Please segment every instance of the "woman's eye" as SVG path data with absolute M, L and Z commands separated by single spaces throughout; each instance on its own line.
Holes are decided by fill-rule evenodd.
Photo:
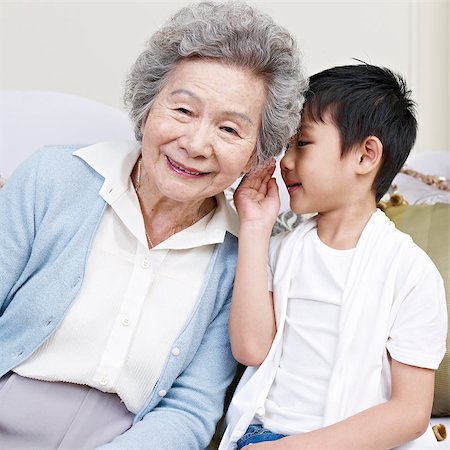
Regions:
M 303 147 L 309 144 L 308 143 L 307 141 L 303 141 L 299 140 L 297 143 L 298 148 L 299 147 Z
M 176 109 L 178 110 L 177 111 L 181 112 L 181 113 L 190 115 L 191 113 L 188 109 L 181 107 Z
M 225 127 L 227 126 L 223 127 L 222 126 L 222 131 L 223 129 L 226 133 L 233 134 L 237 134 L 237 131 L 234 129 L 230 127 Z

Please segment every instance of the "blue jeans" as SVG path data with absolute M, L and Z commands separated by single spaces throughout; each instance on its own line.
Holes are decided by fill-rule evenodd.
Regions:
M 249 445 L 266 441 L 272 441 L 280 439 L 286 436 L 285 435 L 274 433 L 269 430 L 262 427 L 262 425 L 256 424 L 251 424 L 248 428 L 244 435 L 237 441 L 237 449 L 240 449 L 248 445 Z

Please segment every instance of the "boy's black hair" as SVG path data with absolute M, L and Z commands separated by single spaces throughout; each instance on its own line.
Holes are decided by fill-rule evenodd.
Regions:
M 371 135 L 378 137 L 383 145 L 382 163 L 374 181 L 373 188 L 377 202 L 386 193 L 393 179 L 403 166 L 415 141 L 417 132 L 417 121 L 415 115 L 415 104 L 411 99 L 405 80 L 399 75 L 386 68 L 365 64 L 333 67 L 311 76 L 305 102 L 305 114 L 317 122 L 324 122 L 326 113 L 329 113 L 334 124 L 338 128 L 341 138 L 341 156 L 345 155 L 356 145 L 360 144 Z

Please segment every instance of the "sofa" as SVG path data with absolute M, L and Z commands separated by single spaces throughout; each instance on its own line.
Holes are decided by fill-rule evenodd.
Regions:
M 42 91 L 0 91 L 0 134 L 2 138 L 0 149 L 0 186 L 18 164 L 34 150 L 44 144 L 76 144 L 96 142 L 103 140 L 133 139 L 132 126 L 123 112 L 91 100 L 66 94 Z M 450 178 L 450 151 L 412 153 L 402 172 L 396 177 L 389 193 L 382 200 L 381 205 L 399 228 L 411 234 L 413 238 L 432 258 L 443 276 L 445 284 L 448 310 L 450 297 L 450 192 L 440 189 Z M 450 352 L 448 350 L 437 373 L 432 423 L 437 424 L 442 422 L 450 432 Z M 293 228 L 305 218 L 289 211 L 288 197 L 277 170 L 276 175 L 279 181 L 282 206 L 272 234 Z M 228 402 L 244 368 L 241 366 L 228 392 Z M 440 448 L 450 450 L 450 438 L 439 443 Z M 210 449 L 216 448 L 219 437 L 220 423 Z M 233 189 L 226 192 L 231 203 Z M 448 336 L 446 348 L 450 350 L 450 340 Z

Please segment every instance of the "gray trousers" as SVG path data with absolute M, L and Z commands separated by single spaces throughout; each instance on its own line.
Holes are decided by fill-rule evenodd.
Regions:
M 127 409 L 116 394 L 108 394 L 87 386 L 69 383 L 41 381 L 23 377 L 11 372 L 0 378 L 0 450 L 88 450 L 109 442 L 130 428 L 134 417 Z

